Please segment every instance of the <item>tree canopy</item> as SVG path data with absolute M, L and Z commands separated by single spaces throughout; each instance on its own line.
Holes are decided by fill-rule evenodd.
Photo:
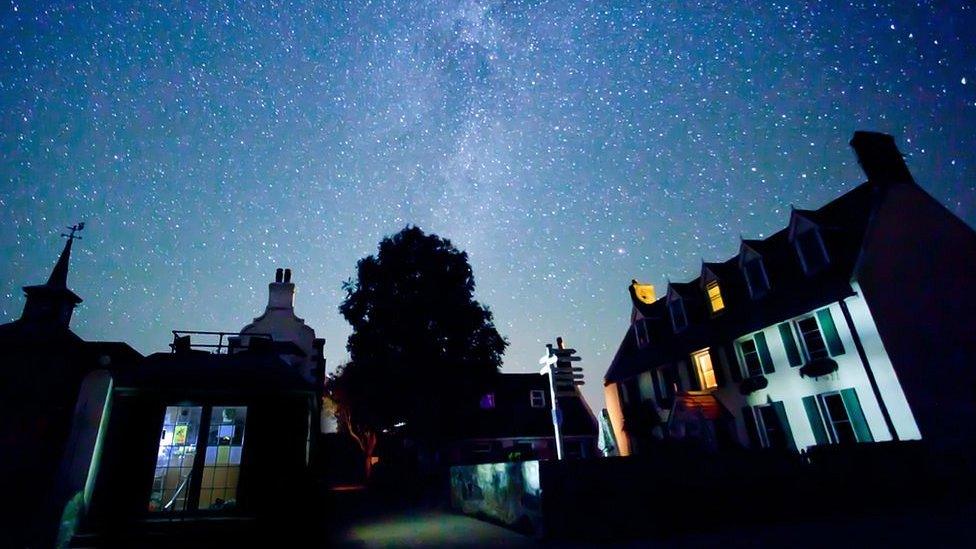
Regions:
M 478 397 L 498 370 L 507 343 L 495 328 L 491 311 L 473 299 L 475 284 L 467 254 L 456 249 L 448 240 L 410 226 L 382 240 L 377 254 L 362 258 L 357 265 L 357 277 L 344 283 L 346 297 L 339 310 L 353 328 L 346 345 L 351 359 L 330 380 L 330 391 L 348 426 L 375 434 L 385 429 L 403 428 L 417 439 L 435 440 L 456 435 L 457 421 L 465 409 L 477 405 Z

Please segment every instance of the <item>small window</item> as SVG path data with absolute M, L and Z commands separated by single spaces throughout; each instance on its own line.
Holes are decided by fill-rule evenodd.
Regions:
M 669 305 L 673 327 L 676 332 L 684 329 L 687 325 L 687 319 L 682 300 L 678 298 L 671 301 Z
M 786 430 L 784 428 L 783 421 L 774 404 L 768 404 L 754 407 L 757 429 L 762 446 L 766 448 L 777 448 L 784 449 L 788 447 Z
M 709 300 L 710 307 L 713 314 L 717 313 L 724 309 L 724 303 L 719 285 L 717 281 L 711 281 L 706 285 L 706 289 Z
M 767 291 L 769 287 L 769 281 L 760 257 L 755 257 L 748 260 L 744 263 L 745 276 L 751 297 L 755 299 L 763 296 Z
M 816 228 L 810 228 L 796 234 L 795 242 L 802 265 L 806 274 L 811 275 L 817 273 L 826 266 L 829 261 L 821 238 L 819 232 Z
M 715 389 L 718 385 L 716 375 L 713 366 L 709 349 L 705 349 L 693 354 L 692 357 L 696 366 L 696 370 L 702 390 Z
M 774 373 L 774 367 L 766 342 L 765 336 L 763 332 L 758 332 L 751 336 L 737 342 L 738 354 L 743 373 L 746 378 L 751 377 Z
M 639 348 L 646 346 L 650 341 L 648 328 L 646 319 L 640 319 L 635 323 L 634 328 L 637 343 Z
M 544 408 L 546 405 L 545 391 L 541 390 L 530 390 L 530 403 L 531 407 L 536 408 Z
M 483 395 L 480 401 L 480 408 L 484 410 L 495 409 L 495 394 L 490 392 Z
M 815 316 L 812 315 L 796 321 L 797 330 L 800 335 L 803 346 L 808 359 L 811 360 L 828 357 L 829 353 L 818 323 Z
M 840 393 L 838 392 L 821 395 L 821 404 L 824 414 L 824 418 L 828 428 L 828 433 L 833 443 L 844 443 L 857 442 L 857 437 L 851 420 Z
M 829 307 L 817 311 L 813 314 L 801 318 L 793 322 L 801 343 L 805 357 L 807 361 L 845 354 L 845 349 L 836 328 Z

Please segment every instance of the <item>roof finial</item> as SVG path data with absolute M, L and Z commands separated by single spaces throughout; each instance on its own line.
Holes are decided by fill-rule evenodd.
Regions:
M 66 228 L 70 230 L 70 234 L 61 233 L 61 237 L 66 237 L 69 241 L 75 239 L 82 239 L 82 236 L 76 236 L 76 232 L 79 232 L 85 228 L 85 222 L 80 222 L 75 225 Z

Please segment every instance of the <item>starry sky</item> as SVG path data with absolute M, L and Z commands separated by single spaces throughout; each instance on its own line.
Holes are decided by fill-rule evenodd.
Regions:
M 588 378 L 586 394 L 596 409 L 602 406 L 601 379 L 628 324 L 630 278 L 656 284 L 696 277 L 701 260 L 723 260 L 735 254 L 739 239 L 766 236 L 786 225 L 790 206 L 815 208 L 863 180 L 847 142 L 856 128 L 893 133 L 920 185 L 972 226 L 976 219 L 976 8 L 961 2 L 783 2 L 371 1 L 0 1 L 0 322 L 17 318 L 24 303 L 20 285 L 44 282 L 60 248 L 62 227 L 83 219 L 88 224 L 75 250 L 69 284 L 84 300 L 71 325 L 85 339 L 125 340 L 144 354 L 167 349 L 171 329 L 237 330 L 263 311 L 275 267 L 293 268 L 297 311 L 326 341 L 326 356 L 333 367 L 344 359 L 348 328 L 338 313 L 342 281 L 354 275 L 356 260 L 375 251 L 379 240 L 410 223 L 448 238 L 471 255 L 479 300 L 493 308 L 498 328 L 510 340 L 504 371 L 535 371 L 545 343 L 560 335 L 581 353 Z

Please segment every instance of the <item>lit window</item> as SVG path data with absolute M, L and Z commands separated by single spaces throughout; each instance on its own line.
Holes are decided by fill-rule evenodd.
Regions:
M 546 404 L 545 391 L 541 390 L 530 390 L 530 403 L 531 407 L 536 408 L 544 408 Z
M 202 406 L 169 406 L 165 410 L 148 510 L 156 512 L 193 510 L 194 501 L 197 509 L 228 510 L 236 507 L 238 482 L 243 450 L 247 408 L 242 406 L 233 407 L 215 406 L 205 408 L 211 413 L 205 414 Z M 195 475 L 200 479 L 197 485 L 189 480 Z M 197 456 L 202 449 L 204 459 L 201 463 Z
M 765 294 L 769 287 L 769 283 L 761 258 L 756 257 L 745 262 L 744 265 L 745 276 L 750 290 L 750 295 L 754 298 L 758 298 Z
M 703 390 L 711 389 L 717 387 L 718 385 L 709 350 L 706 349 L 693 354 L 692 357 L 695 363 L 699 379 L 700 385 Z
M 706 287 L 712 313 L 716 313 L 724 309 L 724 304 L 718 282 L 716 281 L 712 281 L 707 284 Z

